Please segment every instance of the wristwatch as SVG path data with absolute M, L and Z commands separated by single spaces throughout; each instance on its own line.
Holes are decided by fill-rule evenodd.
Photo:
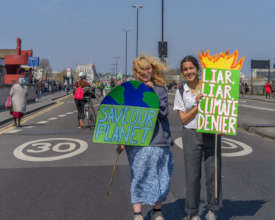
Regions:
M 197 107 L 198 105 L 198 103 L 194 103 L 193 106 L 193 107 Z

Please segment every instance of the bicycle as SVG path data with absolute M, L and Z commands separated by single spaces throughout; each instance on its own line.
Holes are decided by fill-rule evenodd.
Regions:
M 89 97 L 85 97 L 83 98 L 87 101 L 86 102 L 84 105 L 84 111 L 85 117 L 85 121 L 87 121 L 87 123 L 86 123 L 88 127 L 92 130 L 92 128 L 94 128 L 96 124 L 96 111 L 93 105 L 92 98 L 91 96 L 87 96 Z

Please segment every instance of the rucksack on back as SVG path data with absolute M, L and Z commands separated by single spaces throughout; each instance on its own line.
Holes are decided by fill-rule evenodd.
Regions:
M 83 89 L 80 85 L 76 90 L 75 94 L 74 95 L 74 99 L 78 100 L 82 100 L 84 95 Z
M 183 99 L 184 85 L 183 83 L 179 88 L 179 92 L 181 96 L 182 100 Z

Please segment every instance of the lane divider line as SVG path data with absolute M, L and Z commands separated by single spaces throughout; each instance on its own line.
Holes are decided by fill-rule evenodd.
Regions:
M 6 131 L 5 134 L 12 134 L 22 131 L 22 129 L 13 129 Z
M 58 99 L 57 103 L 45 108 L 46 109 L 40 110 L 42 111 L 35 112 L 23 118 L 21 122 L 23 124 L 28 121 L 34 118 L 50 111 L 64 104 L 64 102 L 63 102 L 59 100 Z M 0 135 L 6 132 L 6 131 L 13 130 L 11 129 L 16 128 L 14 127 L 13 122 L 4 127 L 0 129 Z
M 48 120 L 55 120 L 59 118 L 54 117 L 50 117 L 52 118 L 48 118 Z
M 40 121 L 35 124 L 45 124 L 49 122 L 47 121 Z

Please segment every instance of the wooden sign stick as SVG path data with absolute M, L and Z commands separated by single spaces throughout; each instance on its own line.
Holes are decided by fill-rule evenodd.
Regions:
M 115 162 L 113 167 L 112 174 L 110 178 L 109 185 L 108 183 L 107 189 L 107 193 L 106 193 L 108 197 L 110 196 L 111 188 L 113 182 L 114 176 L 118 166 L 118 162 L 120 154 L 122 151 L 117 151 L 116 156 Z
M 217 156 L 218 152 L 217 154 L 218 150 L 217 148 L 218 142 L 218 136 L 219 135 L 215 134 L 215 156 L 214 154 L 215 160 L 215 199 L 217 202 L 218 198 L 218 169 L 217 158 L 218 154 Z

